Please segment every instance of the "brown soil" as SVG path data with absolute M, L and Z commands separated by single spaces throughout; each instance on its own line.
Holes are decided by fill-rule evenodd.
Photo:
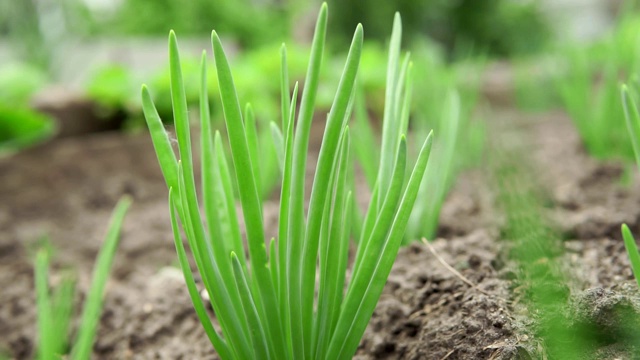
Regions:
M 217 359 L 197 319 L 179 272 L 175 267 L 175 257 L 166 201 L 166 190 L 148 136 L 104 133 L 82 138 L 64 138 L 0 160 L 0 290 L 0 349 L 14 359 L 30 359 L 34 356 L 35 313 L 31 250 L 41 234 L 48 233 L 57 252 L 54 273 L 69 266 L 77 270 L 81 294 L 88 288 L 89 275 L 111 211 L 120 195 L 128 192 L 135 200 L 125 222 L 122 239 L 107 289 L 104 310 L 94 353 L 95 359 Z M 497 211 L 490 178 L 482 169 L 462 173 L 443 209 L 439 237 L 433 243 L 434 251 L 476 285 L 471 287 L 437 261 L 433 251 L 419 242 L 402 249 L 355 358 L 362 359 L 517 359 L 544 358 L 545 350 L 537 320 L 520 300 L 513 275 L 519 265 L 509 259 L 501 229 L 504 216 Z M 530 143 L 532 162 L 552 201 L 547 210 L 565 238 L 565 253 L 557 259 L 569 275 L 570 296 L 564 309 L 569 327 L 575 322 L 597 323 L 605 330 L 619 335 L 611 314 L 621 307 L 635 315 L 639 298 L 619 234 L 620 222 L 626 222 L 640 235 L 640 180 L 635 177 L 627 187 L 619 179 L 624 167 L 614 162 L 596 162 L 585 155 L 570 122 L 561 114 L 549 114 L 530 118 L 514 112 L 500 111 L 498 118 L 517 119 L 516 127 Z M 628 337 L 612 335 L 588 348 L 588 358 L 630 358 L 633 350 Z M 268 202 L 265 211 L 268 224 L 275 225 L 277 204 Z

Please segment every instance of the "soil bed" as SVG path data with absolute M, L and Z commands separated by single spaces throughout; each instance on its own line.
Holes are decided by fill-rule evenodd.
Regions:
M 147 134 L 132 136 L 115 133 L 101 133 L 82 138 L 64 138 L 0 160 L 0 300 L 0 349 L 15 359 L 31 359 L 34 354 L 36 316 L 30 251 L 41 234 L 48 233 L 57 252 L 55 270 L 71 266 L 77 270 L 81 294 L 88 288 L 89 275 L 111 211 L 120 195 L 131 193 L 135 201 L 126 219 L 121 244 L 108 285 L 100 332 L 94 350 L 95 359 L 217 359 L 197 319 L 176 264 L 165 187 Z M 468 285 L 437 261 L 433 251 L 419 242 L 402 249 L 356 356 L 360 359 L 540 359 L 545 355 L 544 338 L 539 336 L 539 325 L 522 301 L 513 275 L 519 268 L 508 256 L 509 245 L 502 234 L 504 216 L 497 211 L 493 189 L 484 170 L 474 170 L 461 174 L 443 209 L 438 239 L 433 242 L 433 250 L 476 286 Z M 576 133 L 567 118 L 561 114 L 527 116 L 504 109 L 495 116 L 509 122 L 530 141 L 532 163 L 551 201 L 545 212 L 564 237 L 564 253 L 554 260 L 568 273 L 570 294 L 563 311 L 587 322 L 601 322 L 604 328 L 613 331 L 616 325 L 600 321 L 621 305 L 636 314 L 638 295 L 619 233 L 620 223 L 626 222 L 640 235 L 640 181 L 636 175 L 626 187 L 619 179 L 625 169 L 618 163 L 593 161 L 583 152 Z M 614 336 L 593 344 L 587 354 L 593 358 L 629 358 L 634 349 L 628 338 Z M 277 226 L 277 203 L 271 202 L 265 205 L 266 224 Z

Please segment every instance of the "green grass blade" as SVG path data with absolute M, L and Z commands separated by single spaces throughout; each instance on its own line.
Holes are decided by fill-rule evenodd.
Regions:
M 235 253 L 231 252 L 231 259 L 234 277 L 236 286 L 240 294 L 241 303 L 248 320 L 249 326 L 249 333 L 255 354 L 255 359 L 270 359 L 275 358 L 275 354 L 269 352 L 265 330 L 262 323 L 259 318 L 258 312 L 247 281 L 239 261 Z
M 436 232 L 441 208 L 451 185 L 453 181 L 453 166 L 460 130 L 460 99 L 458 93 L 454 90 L 450 90 L 446 100 L 447 104 L 442 113 L 442 127 L 441 135 L 435 143 L 418 195 L 419 199 L 426 199 L 417 203 L 412 212 L 404 241 L 405 244 L 422 237 L 432 240 Z
M 169 35 L 169 53 L 171 94 L 175 126 L 180 158 L 178 174 L 178 189 L 183 209 L 178 208 L 180 217 L 184 222 L 188 217 L 195 243 L 203 247 L 198 250 L 204 259 L 211 259 L 202 263 L 206 265 L 213 261 L 214 253 L 205 233 L 198 204 L 198 198 L 196 193 L 192 159 L 192 153 L 188 112 L 177 40 L 175 34 L 172 30 Z
M 320 242 L 319 270 L 320 278 L 320 285 L 318 293 L 318 307 L 314 333 L 314 349 L 315 358 L 320 359 L 325 358 L 325 352 L 338 318 L 345 278 L 345 274 L 342 270 L 343 251 L 348 250 L 349 238 L 343 236 L 345 232 L 349 233 L 350 225 L 343 222 L 346 212 L 350 210 L 345 203 L 347 195 L 347 177 L 349 166 L 349 152 L 350 144 L 348 126 L 343 133 L 338 160 L 334 165 L 331 182 L 330 191 L 332 197 L 325 205 L 325 212 Z
M 305 355 L 311 358 L 311 331 L 313 324 L 313 314 L 315 287 L 316 265 L 322 216 L 322 211 L 328 196 L 329 175 L 338 150 L 339 139 L 348 119 L 348 112 L 355 86 L 362 48 L 363 34 L 362 26 L 358 25 L 354 34 L 350 49 L 334 101 L 328 117 L 318 159 L 316 171 L 314 178 L 309 207 L 307 229 L 305 238 L 301 278 L 302 296 L 302 319 L 305 338 Z
M 286 132 L 287 125 L 290 114 L 291 99 L 289 93 L 289 80 L 286 49 L 284 42 L 281 47 L 281 75 L 280 80 L 281 102 L 281 129 L 273 122 L 270 123 L 271 131 L 281 176 L 284 172 L 284 141 L 283 132 Z
M 242 240 L 238 218 L 236 211 L 234 194 L 231 175 L 222 143 L 220 133 L 216 131 L 214 139 L 215 156 L 214 157 L 214 179 L 216 198 L 216 208 L 218 211 L 219 226 L 223 235 L 220 240 L 226 244 L 227 250 L 224 254 L 226 258 L 231 251 L 241 254 L 244 250 L 244 245 Z M 245 270 L 247 267 L 245 257 L 238 257 Z
M 280 323 L 279 310 L 276 300 L 276 296 L 269 271 L 265 242 L 265 237 L 263 225 L 261 201 L 256 184 L 256 175 L 253 171 L 245 127 L 243 122 L 238 99 L 230 68 L 219 38 L 215 30 L 212 34 L 212 43 L 223 109 L 234 165 L 246 227 L 252 274 L 252 280 L 260 291 L 254 295 L 262 319 L 269 324 L 268 335 L 270 343 L 273 343 L 276 349 L 276 354 L 284 354 L 285 350 L 284 334 Z
M 358 135 L 352 139 L 355 154 L 362 169 L 369 188 L 373 188 L 375 184 L 377 176 L 378 166 L 380 162 L 380 153 L 378 144 L 368 116 L 364 93 L 361 87 L 357 85 L 355 99 L 355 124 L 354 128 Z
M 406 134 L 408 130 L 408 126 L 411 109 L 412 95 L 412 82 L 413 64 L 409 60 L 410 56 L 408 53 L 405 57 L 405 65 L 403 65 L 404 74 L 403 78 L 404 88 L 402 94 L 398 96 L 397 101 L 398 104 L 403 103 L 398 115 L 400 119 L 398 126 L 398 134 Z
M 392 217 L 396 210 L 401 197 L 406 171 L 406 162 L 407 155 L 406 142 L 403 136 L 399 144 L 395 166 L 389 190 L 385 197 L 375 222 L 368 238 L 358 245 L 363 248 L 361 257 L 357 257 L 353 267 L 352 279 L 359 279 L 360 273 L 363 269 L 363 264 L 371 264 L 380 256 L 384 238 L 387 236 L 389 230 Z M 370 273 L 365 271 L 362 276 L 366 278 Z M 364 265 L 364 270 L 369 269 L 372 267 Z M 349 291 L 353 291 L 350 286 Z M 370 272 L 374 271 L 371 268 Z
M 295 130 L 290 198 L 288 239 L 296 239 L 287 243 L 289 247 L 287 253 L 289 292 L 289 306 L 293 353 L 293 358 L 302 359 L 311 352 L 310 335 L 311 323 L 305 324 L 303 319 L 301 274 L 303 247 L 302 241 L 305 237 L 304 218 L 304 204 L 306 165 L 311 123 L 313 116 L 324 49 L 327 25 L 327 6 L 325 2 L 321 7 L 316 24 L 313 38 L 309 63 L 305 79 L 297 125 Z
M 281 130 L 275 122 L 270 122 L 270 127 L 272 138 L 276 152 L 280 173 L 282 177 L 284 173 L 284 137 Z
M 276 289 L 279 289 L 279 273 L 278 262 L 276 242 L 275 238 L 271 238 L 269 245 L 269 266 L 273 284 Z
M 208 225 L 209 235 L 214 253 L 218 251 L 218 258 L 226 257 L 232 249 L 224 246 L 224 242 L 219 240 L 226 239 L 219 226 L 214 226 L 221 223 L 221 221 L 218 215 L 219 205 L 216 200 L 219 194 L 216 194 L 216 184 L 218 184 L 216 176 L 217 171 L 214 145 L 209 106 L 207 85 L 206 52 L 203 51 L 201 59 L 201 69 L 199 101 L 200 106 L 201 146 L 201 162 L 202 194 L 205 212 L 205 217 Z M 231 265 L 227 263 L 227 273 L 231 273 Z M 223 266 L 226 262 L 218 263 Z M 213 239 L 219 239 L 217 242 Z
M 231 351 L 226 343 L 214 328 L 210 320 L 206 309 L 196 285 L 190 267 L 179 230 L 178 224 L 175 213 L 175 202 L 173 198 L 173 187 L 169 192 L 169 199 L 170 213 L 175 245 L 179 261 L 193 306 L 200 321 L 210 341 L 213 345 L 219 356 L 224 360 L 228 360 L 236 358 Z
M 256 177 L 254 173 L 245 125 L 243 121 L 237 96 L 230 68 L 219 38 L 217 34 L 213 31 L 212 42 L 220 92 L 234 165 L 245 220 L 252 267 L 256 277 L 266 279 L 261 270 L 267 266 L 267 257 L 264 243 L 265 239 L 264 235 L 261 204 L 256 184 Z
M 232 265 L 228 257 L 231 252 L 235 250 L 243 251 L 237 224 L 233 199 L 229 200 L 231 193 L 230 189 L 226 195 L 217 156 L 216 141 L 212 132 L 207 89 L 206 52 L 202 53 L 201 64 L 200 108 L 201 128 L 201 154 L 202 188 L 206 219 L 209 226 L 209 246 L 212 251 L 216 263 L 211 266 L 217 268 L 222 279 L 218 286 L 230 297 L 230 302 L 236 306 L 235 311 L 238 312 L 242 310 L 240 306 L 240 295 L 233 285 L 234 281 Z M 244 260 L 241 265 L 246 269 Z M 235 221 L 235 228 L 231 223 Z
M 289 236 L 291 235 L 290 208 L 292 204 L 292 197 L 289 195 L 291 191 L 293 167 L 294 121 L 297 103 L 298 83 L 296 82 L 293 91 L 292 99 L 290 103 L 289 118 L 285 123 L 286 136 L 284 142 L 284 168 L 282 180 L 280 203 L 280 213 L 278 233 L 278 248 L 279 274 L 280 278 L 279 282 L 278 296 L 285 334 L 288 340 L 287 347 L 288 353 L 288 357 L 292 358 L 294 353 L 293 346 L 293 340 L 291 318 L 291 302 L 292 284 L 291 280 L 295 275 L 292 271 L 292 244 Z
M 394 18 L 392 33 L 389 48 L 389 56 L 388 60 L 386 81 L 385 104 L 383 119 L 383 123 L 381 153 L 381 159 L 377 178 L 381 193 L 386 193 L 390 185 L 395 154 L 399 134 L 391 130 L 397 126 L 393 125 L 400 119 L 396 119 L 398 104 L 394 101 L 399 79 L 399 64 L 402 29 L 400 16 L 397 12 Z M 381 207 L 383 199 L 381 196 L 378 200 L 378 207 Z
M 288 71 L 287 56 L 286 45 L 283 43 L 281 46 L 281 75 L 280 79 L 281 101 L 281 128 L 286 132 L 286 126 L 289 116 L 290 103 L 289 92 L 289 76 Z
M 185 183 L 187 193 L 180 196 L 187 196 L 190 204 L 197 204 L 197 198 L 195 192 L 195 184 L 193 174 L 192 152 L 191 145 L 189 121 L 188 110 L 183 80 L 177 40 L 174 32 L 171 31 L 169 37 L 170 86 L 175 128 L 178 144 L 180 159 L 183 169 L 183 173 L 186 174 Z M 204 231 L 200 229 L 196 229 L 197 234 Z M 195 217 L 195 215 L 192 211 L 191 216 Z
M 404 95 L 411 92 L 411 82 L 409 77 L 410 73 L 410 55 L 408 52 L 404 57 L 397 80 L 394 97 L 392 102 L 395 112 L 392 117 L 393 121 L 390 122 L 389 127 L 387 131 L 394 135 L 395 141 L 391 143 L 394 149 L 398 146 L 399 139 L 402 134 L 406 134 L 407 130 L 408 120 L 409 113 L 403 114 L 403 111 L 409 110 L 403 107 L 410 105 L 411 98 Z M 406 115 L 406 119 L 402 117 Z
M 231 301 L 231 294 L 234 289 L 230 288 L 233 284 L 225 283 L 209 243 L 203 238 L 198 237 L 195 232 L 194 220 L 189 211 L 185 211 L 185 216 L 181 219 L 191 249 L 194 255 L 198 269 L 209 295 L 212 306 L 217 315 L 227 342 L 232 351 L 241 358 L 253 358 L 252 349 L 249 344 L 247 320 L 240 303 Z M 184 176 L 180 176 L 178 194 L 186 194 Z M 181 201 L 183 209 L 189 209 L 188 198 L 183 195 L 176 201 Z M 178 162 L 179 173 L 184 174 L 181 161 Z
M 112 215 L 107 235 L 98 255 L 94 268 L 93 275 L 90 288 L 86 298 L 78 333 L 72 353 L 73 360 L 81 360 L 90 358 L 100 316 L 102 306 L 104 290 L 113 259 L 120 239 L 120 230 L 126 213 L 131 203 L 131 199 L 126 196 L 120 199 Z
M 640 254 L 634 238 L 631 232 L 626 224 L 622 224 L 622 230 L 623 238 L 625 247 L 629 256 L 633 273 L 635 277 L 639 287 L 640 287 Z
M 349 217 L 350 220 L 351 234 L 350 234 L 356 245 L 360 239 L 363 229 L 364 224 L 365 212 L 359 207 L 358 200 L 355 196 L 351 196 L 351 201 L 354 203 L 349 206 L 352 212 Z M 357 188 L 360 184 L 356 184 L 355 177 L 355 172 L 353 164 L 347 176 L 347 185 L 350 189 L 350 192 L 354 194 L 357 192 Z M 356 159 L 352 156 L 352 165 Z
M 349 286 L 349 290 L 345 299 L 338 324 L 328 351 L 328 358 L 337 359 L 346 359 L 351 357 L 355 352 L 361 337 L 375 308 L 400 246 L 405 228 L 408 221 L 411 210 L 416 199 L 419 187 L 427 165 L 433 136 L 430 134 L 423 145 L 405 191 L 399 207 L 392 222 L 391 227 L 380 256 L 373 266 L 374 270 L 371 275 L 354 278 Z
M 70 274 L 65 274 L 61 283 L 52 296 L 52 320 L 55 338 L 54 342 L 55 346 L 54 351 L 55 354 L 63 354 L 67 351 L 68 341 L 69 329 L 74 308 L 75 282 L 75 278 Z
M 39 337 L 38 352 L 38 358 L 41 360 L 47 360 L 55 357 L 54 349 L 56 348 L 54 331 L 53 326 L 53 317 L 49 292 L 48 279 L 49 255 L 45 249 L 40 249 L 36 256 L 34 278 L 35 278 L 38 333 Z
M 255 115 L 251 106 L 248 102 L 245 108 L 245 114 L 244 119 L 245 121 L 246 135 L 250 158 L 253 169 L 253 173 L 255 177 L 256 186 L 261 198 L 265 195 L 263 176 L 261 170 L 261 162 L 266 161 L 264 153 L 260 153 L 259 148 L 258 133 L 255 116 Z
M 146 86 L 142 85 L 142 104 L 143 110 L 160 166 L 162 172 L 168 188 L 178 189 L 178 182 L 177 161 L 167 134 Z

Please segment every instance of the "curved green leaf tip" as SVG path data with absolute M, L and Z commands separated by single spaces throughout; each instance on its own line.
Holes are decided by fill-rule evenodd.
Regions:
M 630 230 L 626 224 L 622 224 L 621 228 L 624 244 L 628 254 L 630 261 L 633 273 L 640 288 L 640 254 L 636 245 L 635 240 Z

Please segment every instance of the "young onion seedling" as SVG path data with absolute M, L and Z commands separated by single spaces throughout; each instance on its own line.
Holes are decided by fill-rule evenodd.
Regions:
M 39 340 L 37 360 L 47 360 L 61 358 L 67 353 L 68 341 L 67 337 L 73 308 L 74 288 L 73 278 L 65 277 L 57 289 L 51 294 L 49 290 L 48 278 L 50 253 L 43 247 L 37 253 L 35 263 L 35 276 Z M 112 215 L 107 234 L 95 264 L 91 286 L 86 299 L 75 342 L 71 350 L 69 359 L 76 360 L 85 360 L 91 357 L 93 344 L 99 323 L 104 290 L 115 252 L 119 242 L 120 232 L 125 214 L 131 203 L 130 197 L 123 197 L 118 203 Z
M 213 54 L 235 176 L 231 176 L 220 134 L 212 131 L 207 100 L 206 53 L 202 57 L 200 99 L 202 189 L 198 195 L 195 185 L 190 131 L 176 35 L 171 31 L 169 38 L 172 101 L 179 157 L 175 155 L 146 86 L 142 88 L 143 107 L 161 168 L 169 190 L 169 204 L 177 253 L 196 312 L 212 344 L 222 359 L 348 359 L 353 356 L 377 303 L 398 251 L 429 157 L 432 135 L 427 136 L 408 179 L 406 137 L 397 132 L 382 149 L 386 160 L 385 171 L 374 188 L 371 204 L 367 212 L 355 262 L 346 290 L 352 197 L 347 181 L 351 168 L 349 152 L 351 135 L 348 127 L 363 40 L 363 30 L 360 25 L 356 28 L 339 85 L 326 123 L 307 211 L 305 212 L 305 173 L 309 140 L 327 27 L 327 5 L 323 3 L 317 20 L 308 69 L 298 110 L 298 85 L 289 93 L 285 46 L 281 50 L 282 125 L 271 124 L 280 157 L 282 175 L 278 237 L 266 243 L 262 202 L 253 165 L 261 161 L 259 152 L 252 151 L 254 137 L 247 124 L 250 117 L 242 113 L 228 61 L 217 33 L 212 34 Z M 215 330 L 199 294 L 180 233 L 179 223 L 186 234 L 187 242 L 221 328 L 220 332 Z M 242 237 L 232 191 L 232 178 L 236 180 L 247 238 Z M 388 125 L 402 129 L 402 118 L 394 115 Z M 399 97 L 393 105 L 398 107 L 403 101 Z M 205 210 L 201 215 L 200 202 Z M 245 258 L 245 239 L 248 253 Z

